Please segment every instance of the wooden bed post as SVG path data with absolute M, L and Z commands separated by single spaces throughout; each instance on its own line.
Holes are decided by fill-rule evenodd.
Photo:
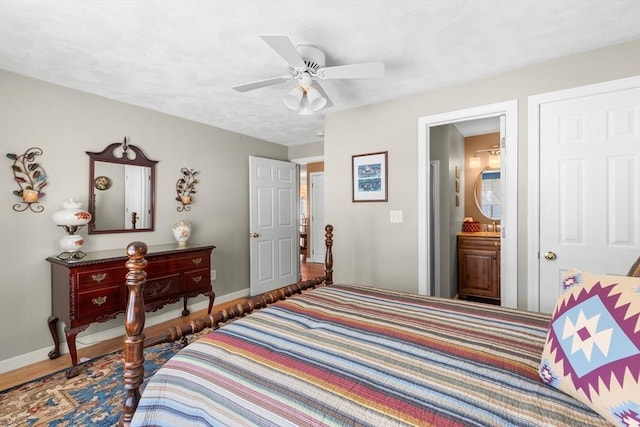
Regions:
M 326 279 L 325 284 L 329 285 L 333 284 L 333 256 L 332 252 L 333 238 L 333 225 L 325 225 L 325 244 L 326 248 L 325 263 L 325 273 Z
M 125 318 L 124 358 L 123 377 L 126 394 L 119 426 L 129 426 L 140 399 L 140 387 L 143 381 L 144 373 L 144 339 L 145 309 L 142 290 L 146 280 L 146 273 L 144 269 L 148 263 L 144 258 L 147 252 L 147 247 L 145 243 L 137 241 L 129 244 L 126 249 L 129 260 L 125 263 L 129 271 L 126 276 L 126 284 L 128 288 L 128 297 Z
M 333 225 L 325 225 L 325 242 L 326 248 L 324 276 L 300 282 L 260 294 L 234 306 L 191 321 L 185 325 L 170 327 L 162 334 L 146 339 L 144 334 L 145 316 L 145 309 L 142 290 L 146 282 L 145 268 L 148 262 L 143 258 L 147 253 L 147 246 L 142 242 L 131 242 L 126 249 L 129 259 L 126 264 L 129 271 L 126 276 L 126 284 L 129 291 L 125 315 L 124 366 L 123 380 L 126 394 L 123 406 L 123 412 L 119 422 L 119 427 L 128 427 L 141 397 L 140 390 L 144 377 L 144 348 L 163 343 L 172 342 L 201 331 L 206 328 L 216 329 L 218 325 L 232 319 L 241 317 L 254 311 L 308 289 L 333 284 Z

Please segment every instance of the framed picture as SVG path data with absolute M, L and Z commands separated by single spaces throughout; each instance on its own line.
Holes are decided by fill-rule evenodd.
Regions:
M 94 181 L 94 185 L 96 189 L 103 191 L 103 190 L 107 190 L 112 186 L 112 182 L 111 179 L 105 176 L 98 176 Z
M 352 157 L 352 202 L 384 202 L 388 201 L 387 188 L 387 151 L 382 152 L 354 155 Z

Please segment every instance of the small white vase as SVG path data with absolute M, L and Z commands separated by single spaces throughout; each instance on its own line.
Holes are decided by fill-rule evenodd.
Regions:
M 179 222 L 173 225 L 172 229 L 174 237 L 177 241 L 179 247 L 185 247 L 186 243 L 190 236 L 191 232 L 191 224 L 183 220 L 180 220 Z

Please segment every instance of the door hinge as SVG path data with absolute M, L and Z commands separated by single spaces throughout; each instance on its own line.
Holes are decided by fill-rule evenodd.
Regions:
M 505 148 L 506 142 L 506 137 L 502 136 L 504 137 L 501 137 L 501 148 Z

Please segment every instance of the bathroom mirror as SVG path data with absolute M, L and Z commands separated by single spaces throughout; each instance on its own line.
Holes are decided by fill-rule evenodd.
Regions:
M 501 219 L 501 204 L 502 197 L 501 190 L 500 169 L 491 169 L 487 167 L 481 171 L 476 179 L 474 187 L 474 195 L 476 204 L 481 213 L 489 219 L 496 221 Z
M 90 158 L 89 191 L 89 211 L 93 217 L 88 226 L 88 234 L 115 233 L 149 231 L 154 231 L 154 205 L 155 165 L 157 161 L 148 159 L 138 147 L 127 144 L 127 137 L 123 143 L 112 143 L 101 152 L 86 152 Z

